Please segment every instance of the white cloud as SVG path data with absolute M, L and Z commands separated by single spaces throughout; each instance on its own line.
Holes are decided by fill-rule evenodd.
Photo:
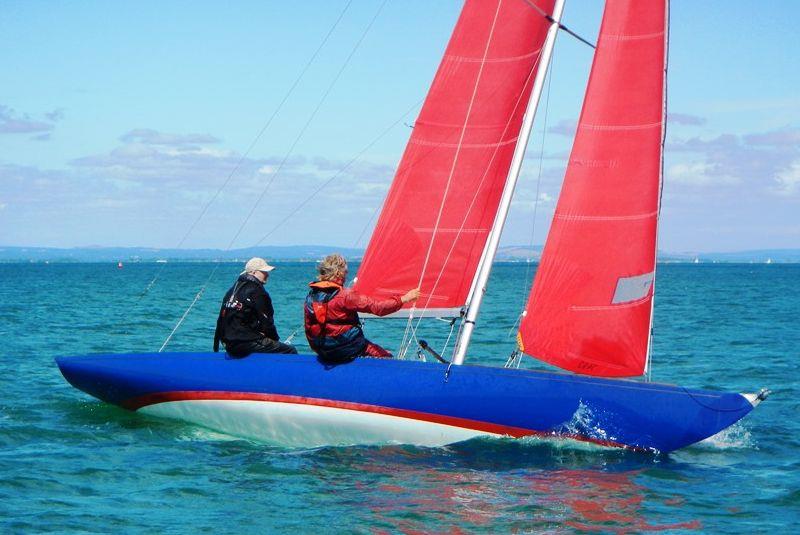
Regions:
M 670 112 L 667 117 L 668 123 L 673 124 L 678 124 L 692 126 L 700 126 L 706 124 L 706 120 L 705 118 L 689 114 L 678 113 L 674 113 Z
M 137 143 L 149 145 L 177 145 L 218 143 L 219 139 L 211 135 L 194 133 L 186 134 L 173 134 L 160 132 L 152 129 L 134 129 L 122 135 L 119 139 L 125 143 Z
M 704 186 L 716 184 L 730 184 L 738 182 L 738 179 L 732 176 L 723 174 L 716 173 L 716 166 L 708 162 L 691 162 L 687 163 L 680 163 L 671 165 L 666 171 L 665 181 L 698 186 Z
M 789 168 L 779 172 L 776 176 L 777 186 L 776 191 L 781 195 L 790 196 L 800 192 L 800 160 L 796 160 Z
M 60 119 L 61 115 L 56 115 L 51 119 L 50 114 L 46 114 L 49 120 L 45 121 L 37 120 L 32 118 L 27 114 L 17 112 L 8 106 L 0 105 L 0 134 L 20 134 L 45 133 L 51 131 L 54 127 L 53 121 Z M 37 136 L 37 140 L 45 140 L 50 138 Z
M 276 169 L 276 166 L 268 165 L 264 165 L 258 169 L 258 173 L 264 175 L 269 175 L 274 173 Z
M 744 135 L 725 134 L 710 138 L 697 137 L 681 140 L 671 140 L 667 145 L 666 159 L 669 163 L 667 167 L 666 179 L 667 183 L 689 184 L 698 187 L 709 187 L 727 184 L 737 184 L 737 196 L 789 194 L 795 191 L 794 177 L 796 173 L 793 167 L 800 159 L 800 127 L 785 127 L 780 129 Z

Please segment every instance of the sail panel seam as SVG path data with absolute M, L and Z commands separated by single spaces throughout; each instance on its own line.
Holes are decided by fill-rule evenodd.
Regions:
M 649 302 L 651 296 L 648 292 L 647 296 L 634 301 L 622 302 L 617 304 L 605 305 L 574 305 L 569 307 L 570 310 L 577 311 L 594 311 L 617 310 L 624 308 L 633 308 Z
M 597 131 L 615 131 L 638 130 L 643 130 L 657 127 L 661 128 L 663 121 L 657 121 L 659 122 L 648 123 L 644 123 L 633 125 L 600 125 L 583 123 L 579 124 L 578 128 Z
M 505 63 L 526 60 L 539 54 L 542 49 L 541 48 L 524 55 L 500 57 L 496 58 L 486 58 L 486 59 L 467 56 L 451 55 L 445 55 L 443 59 L 455 62 L 470 63 Z
M 654 33 L 634 35 L 614 34 L 607 34 L 600 37 L 600 42 L 608 40 L 609 41 L 618 41 L 618 42 L 643 40 L 659 38 L 663 37 L 665 33 L 664 31 Z
M 658 211 L 648 212 L 649 213 L 628 215 L 606 216 L 563 214 L 556 213 L 554 217 L 557 219 L 568 221 L 618 221 L 641 220 L 658 216 Z
M 415 231 L 423 232 L 440 233 L 464 233 L 475 234 L 488 233 L 490 229 L 480 228 L 461 229 L 459 228 L 441 228 L 436 229 L 432 227 L 414 227 Z
M 442 148 L 480 149 L 498 147 L 516 143 L 517 139 L 515 136 L 515 138 L 495 143 L 452 143 L 428 141 L 416 138 L 409 139 L 409 144 Z
M 456 129 L 460 131 L 462 125 L 450 123 L 444 123 L 417 119 L 415 122 L 415 126 L 428 126 Z M 473 123 L 468 126 L 468 130 L 485 129 L 490 129 L 505 128 L 506 124 L 486 124 L 482 125 Z

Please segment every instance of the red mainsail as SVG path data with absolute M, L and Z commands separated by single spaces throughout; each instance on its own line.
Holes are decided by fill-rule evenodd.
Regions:
M 657 224 L 659 205 L 664 112 L 666 25 L 666 0 L 607 0 L 582 113 L 556 211 L 519 332 L 520 348 L 528 354 L 567 370 L 595 376 L 634 376 L 643 374 L 647 356 L 655 266 Z
M 378 296 L 401 293 L 420 285 L 422 296 L 415 306 L 433 314 L 465 305 L 484 246 L 493 223 L 516 143 L 549 21 L 523 0 L 467 0 L 460 16 L 414 128 L 358 273 L 356 286 L 359 291 Z M 553 0 L 537 1 L 539 8 L 552 12 Z

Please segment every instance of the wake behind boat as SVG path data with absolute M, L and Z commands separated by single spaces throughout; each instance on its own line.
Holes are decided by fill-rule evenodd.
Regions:
M 331 367 L 308 355 L 252 355 L 240 361 L 205 353 L 167 353 L 60 358 L 58 363 L 65 377 L 76 387 L 107 402 L 157 415 L 182 419 L 232 434 L 292 446 L 401 443 L 439 445 L 484 435 L 521 437 L 535 435 L 564 437 L 607 445 L 668 452 L 712 436 L 742 418 L 767 395 L 722 393 L 616 378 L 648 376 L 651 368 L 651 342 L 666 115 L 667 6 L 665 1 L 607 0 L 586 95 L 562 190 L 527 305 L 522 312 L 517 347 L 504 370 L 464 364 L 520 170 L 561 21 L 564 0 L 467 0 L 411 135 L 355 281 L 357 290 L 386 298 L 404 289 L 420 287 L 421 298 L 390 316 L 407 321 L 399 358 L 417 341 L 416 329 L 425 317 L 453 318 L 459 329 L 449 365 L 363 359 Z M 579 375 L 519 370 L 523 353 Z

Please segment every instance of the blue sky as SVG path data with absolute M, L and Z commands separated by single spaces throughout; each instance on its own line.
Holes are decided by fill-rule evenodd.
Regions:
M 308 71 L 250 152 L 244 155 L 346 6 L 347 1 L 271 2 L 37 2 L 4 0 L 0 20 L 0 245 L 210 247 L 316 243 L 363 247 L 410 132 L 410 128 L 443 52 L 462 3 L 453 1 L 377 1 L 353 0 Z M 660 248 L 672 251 L 719 251 L 800 246 L 800 47 L 796 44 L 799 2 L 698 2 L 675 0 L 672 5 L 669 93 L 670 113 Z M 591 50 L 563 33 L 557 42 L 545 125 L 544 106 L 540 108 L 521 182 L 503 242 L 518 245 L 545 241 L 591 62 Z M 567 0 L 564 23 L 594 41 L 603 7 L 599 0 Z M 544 154 L 535 227 L 532 220 L 540 156 Z M 302 201 L 332 178 L 300 213 L 281 223 Z M 202 211 L 241 160 L 240 168 L 193 228 Z M 266 184 L 270 186 L 251 219 L 233 239 Z M 354 47 L 375 15 L 375 21 L 354 52 Z M 312 121 L 304 127 L 327 92 Z

